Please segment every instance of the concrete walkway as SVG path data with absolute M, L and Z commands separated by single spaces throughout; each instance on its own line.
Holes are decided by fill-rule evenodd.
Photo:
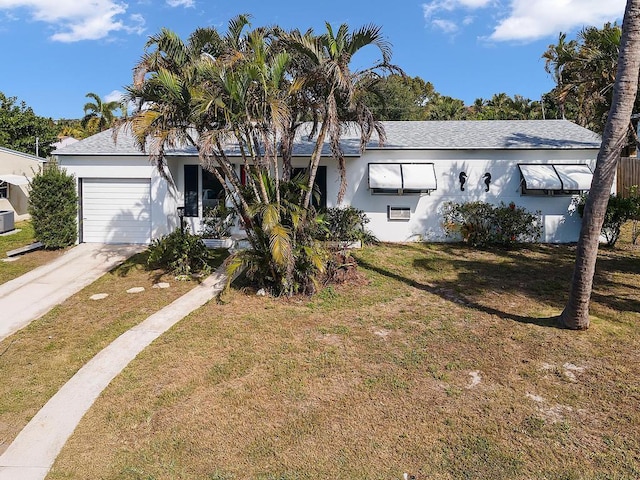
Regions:
M 53 261 L 31 271 L 20 277 L 0 285 L 0 341 L 11 335 L 46 313 L 52 308 L 94 281 L 132 255 L 146 249 L 145 245 L 110 245 L 84 243 L 74 247 Z
M 183 318 L 216 296 L 222 289 L 226 280 L 221 268 L 189 292 L 122 335 L 98 354 L 83 367 L 49 400 L 20 433 L 0 458 L 0 480 L 41 480 L 45 478 L 59 453 L 81 419 L 100 394 L 108 385 L 144 348 Z

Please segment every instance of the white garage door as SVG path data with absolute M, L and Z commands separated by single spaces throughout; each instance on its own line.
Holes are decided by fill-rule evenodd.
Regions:
M 151 234 L 150 193 L 150 181 L 146 179 L 82 179 L 82 242 L 117 243 L 149 243 Z

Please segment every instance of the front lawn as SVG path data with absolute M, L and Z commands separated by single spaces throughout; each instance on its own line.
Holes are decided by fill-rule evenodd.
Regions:
M 363 278 L 351 284 L 331 287 L 313 298 L 275 299 L 237 290 L 193 313 L 151 345 L 109 386 L 83 420 L 54 465 L 49 479 L 376 479 L 400 479 L 405 471 L 425 479 L 475 478 L 627 479 L 640 478 L 640 253 L 628 245 L 621 250 L 601 252 L 594 294 L 592 326 L 586 333 L 557 329 L 549 317 L 559 313 L 565 301 L 575 248 L 568 246 L 536 246 L 518 251 L 474 251 L 458 245 L 411 244 L 374 246 L 357 253 Z
M 31 270 L 47 263 L 63 253 L 66 250 L 60 250 L 48 251 L 42 250 L 31 252 L 16 258 L 14 261 L 5 261 L 7 252 L 30 244 L 35 242 L 34 234 L 32 225 L 30 221 L 17 222 L 15 226 L 19 232 L 6 235 L 0 235 L 0 284 L 4 283 L 20 276 Z
M 150 271 L 145 268 L 147 251 L 131 258 L 23 329 L 0 342 L 0 454 L 4 451 L 19 432 L 33 416 L 61 387 L 70 378 L 97 353 L 122 334 L 194 287 L 197 281 L 176 281 L 173 276 L 164 274 L 161 270 Z M 142 293 L 126 293 L 132 287 L 145 287 Z M 99 300 L 89 299 L 93 294 L 109 294 L 106 298 Z M 214 267 L 222 262 L 223 257 L 219 255 L 211 260 Z M 157 283 L 169 283 L 169 288 L 153 288 Z

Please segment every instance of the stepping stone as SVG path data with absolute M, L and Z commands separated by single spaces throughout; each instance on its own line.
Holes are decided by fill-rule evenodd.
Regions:
M 143 287 L 135 287 L 128 289 L 126 292 L 130 294 L 143 292 L 146 289 Z
M 13 262 L 18 260 L 22 257 L 18 256 L 15 256 L 17 257 L 5 258 L 3 258 L 2 261 L 5 262 Z
M 165 282 L 159 282 L 161 283 L 154 284 L 152 287 L 152 288 L 161 289 L 165 289 L 170 287 L 170 284 Z
M 105 293 L 98 293 L 100 294 L 95 294 L 91 296 L 90 297 L 91 300 L 101 300 L 109 296 L 109 294 Z

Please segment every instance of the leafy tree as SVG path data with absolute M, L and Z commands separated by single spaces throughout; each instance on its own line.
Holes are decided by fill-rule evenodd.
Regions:
M 59 136 L 65 136 L 72 137 L 79 140 L 86 138 L 89 134 L 86 129 L 82 127 L 82 120 L 78 119 L 58 119 L 55 123 L 59 130 Z
M 31 180 L 30 185 L 29 212 L 31 216 L 36 239 L 44 244 L 46 249 L 53 249 L 62 248 L 74 244 L 77 239 L 77 200 L 75 178 L 54 164 L 49 164 Z
M 624 17 L 611 106 L 604 129 L 602 144 L 598 155 L 590 192 L 585 204 L 582 225 L 576 252 L 576 261 L 567 303 L 559 319 L 561 324 L 572 329 L 587 329 L 589 325 L 589 308 L 599 244 L 600 233 L 604 222 L 612 184 L 615 177 L 617 164 L 621 150 L 624 145 L 638 90 L 638 78 L 640 71 L 640 0 L 628 0 Z
M 449 96 L 443 96 L 437 93 L 427 104 L 427 120 L 461 120 L 466 119 L 467 111 L 463 101 Z
M 434 87 L 430 82 L 426 82 L 420 77 L 410 77 L 397 74 L 392 74 L 385 77 L 378 78 L 370 90 L 365 95 L 363 100 L 380 121 L 389 120 L 394 121 L 427 120 L 427 104 L 436 94 Z
M 86 131 L 90 135 L 106 130 L 112 126 L 115 118 L 114 112 L 121 108 L 121 102 L 116 101 L 104 102 L 96 93 L 86 93 L 86 97 L 93 100 L 86 103 L 84 107 L 84 116 L 81 121 L 81 125 Z
M 51 150 L 50 144 L 57 140 L 57 128 L 52 119 L 37 116 L 33 111 L 24 101 L 17 103 L 17 97 L 7 97 L 0 91 L 0 146 L 31 154 L 36 154 L 36 141 L 38 145 L 38 155 L 42 157 L 48 156 Z

